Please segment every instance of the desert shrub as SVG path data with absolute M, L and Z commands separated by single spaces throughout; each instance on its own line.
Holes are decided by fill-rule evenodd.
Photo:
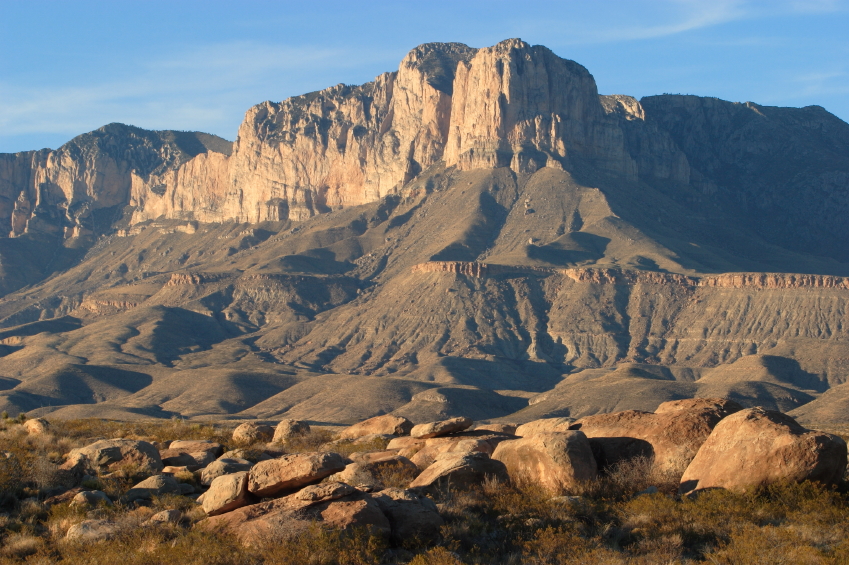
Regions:
M 4 453 L 0 453 L 0 505 L 6 505 L 10 503 L 23 486 L 24 482 L 23 466 L 18 458 L 14 453 L 8 452 Z
M 375 477 L 377 481 L 387 488 L 406 488 L 415 478 L 418 474 L 418 471 L 407 467 L 397 466 L 384 466 L 377 469 L 375 473 Z
M 5 557 L 22 558 L 35 554 L 45 546 L 45 540 L 41 537 L 35 535 L 22 533 L 14 533 L 4 539 L 0 554 Z
M 54 434 L 77 440 L 84 440 L 88 444 L 96 438 L 121 438 L 165 442 L 181 439 L 188 440 L 210 440 L 226 445 L 232 439 L 232 426 L 224 424 L 197 422 L 188 422 L 182 419 L 162 420 L 143 420 L 126 422 L 91 418 L 93 419 L 59 420 L 51 422 Z
M 322 428 L 314 428 L 308 433 L 294 436 L 286 440 L 284 444 L 287 451 L 291 453 L 310 452 L 317 451 L 326 444 L 334 440 L 335 434 L 330 430 Z
M 321 447 L 344 455 L 348 455 L 359 452 L 380 451 L 385 450 L 389 440 L 377 437 L 367 441 L 360 441 L 352 440 L 348 441 L 340 440 L 330 442 Z
M 457 554 L 450 551 L 443 547 L 436 547 L 416 556 L 410 561 L 409 565 L 464 565 Z
M 357 529 L 353 532 L 343 532 L 326 529 L 317 524 L 312 524 L 305 529 L 282 540 L 269 540 L 269 543 L 259 547 L 264 563 L 271 565 L 286 565 L 300 563 L 315 565 L 378 565 L 387 547 L 384 538 L 366 529 Z
M 806 544 L 794 530 L 768 525 L 761 527 L 749 525 L 732 533 L 729 540 L 705 555 L 708 561 L 717 565 L 757 564 L 768 565 L 780 565 L 825 564 L 829 561 L 825 554 L 813 546 Z

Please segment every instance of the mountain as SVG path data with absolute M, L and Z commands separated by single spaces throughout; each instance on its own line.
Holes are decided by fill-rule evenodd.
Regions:
M 642 98 L 598 94 L 593 77 L 583 66 L 515 38 L 481 50 L 454 43 L 419 45 L 392 71 L 362 86 L 340 86 L 248 109 L 235 143 L 197 132 L 151 132 L 115 123 L 75 139 L 59 149 L 0 155 L 0 228 L 10 236 L 0 239 L 0 402 L 7 411 L 50 412 L 57 416 L 294 418 L 343 423 L 393 411 L 418 421 L 448 415 L 525 420 L 548 415 L 583 415 L 628 408 L 652 409 L 667 399 L 718 395 L 796 413 L 811 421 L 849 419 L 843 388 L 849 379 L 849 222 L 849 126 L 820 107 L 780 108 L 669 94 Z

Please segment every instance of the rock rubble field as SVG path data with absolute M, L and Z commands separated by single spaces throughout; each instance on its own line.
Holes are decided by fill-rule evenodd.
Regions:
M 680 484 L 677 496 L 696 497 L 710 488 L 742 492 L 774 484 L 812 481 L 832 488 L 845 477 L 848 445 L 836 435 L 803 428 L 788 415 L 759 408 L 744 409 L 730 400 L 702 398 L 662 403 L 654 413 L 631 410 L 573 420 L 566 418 L 548 418 L 517 425 L 504 423 L 478 424 L 465 417 L 416 424 L 391 414 L 375 417 L 336 432 L 330 440 L 307 451 L 297 450 L 297 442 L 313 432 L 307 422 L 286 419 L 273 427 L 264 423 L 242 423 L 233 432 L 230 452 L 221 443 L 205 440 L 182 440 L 162 443 L 128 439 L 102 439 L 67 453 L 59 471 L 73 488 L 53 497 L 53 503 L 70 501 L 75 507 L 148 504 L 152 498 L 167 495 L 186 497 L 201 506 L 207 517 L 193 524 L 200 531 L 226 532 L 248 546 L 278 537 L 306 522 L 345 532 L 364 527 L 398 546 L 408 539 L 438 540 L 445 522 L 432 495 L 440 489 L 462 490 L 498 481 L 543 489 L 549 497 L 580 500 L 580 492 L 619 463 L 643 457 Z M 66 539 L 85 543 L 113 538 L 121 526 L 104 519 L 86 519 L 67 530 Z M 146 476 L 116 501 L 91 485 L 127 468 Z M 177 523 L 182 519 L 179 509 L 166 509 L 148 518 L 151 522 Z M 52 425 L 44 419 L 28 420 L 24 428 L 31 436 L 48 433 Z

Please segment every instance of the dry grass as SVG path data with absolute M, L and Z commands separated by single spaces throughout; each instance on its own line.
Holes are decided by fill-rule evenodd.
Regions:
M 228 447 L 229 427 L 165 422 L 120 424 L 95 420 L 56 423 L 51 434 L 29 437 L 16 422 L 6 421 L 0 431 L 0 450 L 12 455 L 0 457 L 0 483 L 5 497 L 0 512 L 0 563 L 135 564 L 169 563 L 239 565 L 315 564 L 322 565 L 405 563 L 412 565 L 500 565 L 752 563 L 849 564 L 849 496 L 845 490 L 830 490 L 811 484 L 778 485 L 742 494 L 711 490 L 691 499 L 676 497 L 676 473 L 658 473 L 650 459 L 637 459 L 609 468 L 601 478 L 556 498 L 533 484 L 509 485 L 490 480 L 470 490 L 450 488 L 432 494 L 446 523 L 439 543 L 430 547 L 412 539 L 395 548 L 366 531 L 339 533 L 306 522 L 255 547 L 245 547 L 226 535 L 200 531 L 192 527 L 206 516 L 193 499 L 174 495 L 156 497 L 148 506 L 72 507 L 67 502 L 48 507 L 42 502 L 59 480 L 55 470 L 61 454 L 96 437 L 137 437 L 165 441 L 184 438 L 216 440 Z M 106 543 L 68 543 L 64 538 L 70 527 L 86 519 L 104 519 L 118 525 L 118 536 Z M 98 479 L 96 485 L 116 499 L 139 478 L 133 469 L 127 468 Z M 334 440 L 332 431 L 318 429 L 285 444 L 288 452 L 317 450 Z M 178 509 L 183 517 L 178 524 L 145 524 L 152 514 L 165 509 Z M 379 479 L 387 486 L 406 486 L 412 477 L 390 468 Z M 380 442 L 360 444 L 345 443 L 351 452 L 385 448 Z M 636 495 L 651 485 L 660 489 L 655 495 Z M 190 482 L 195 478 L 189 474 L 180 479 Z

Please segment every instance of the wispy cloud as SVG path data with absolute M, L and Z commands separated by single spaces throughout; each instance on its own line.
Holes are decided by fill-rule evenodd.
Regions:
M 706 2 L 699 0 L 674 0 L 667 3 L 667 10 L 672 13 L 671 21 L 659 24 L 626 26 L 606 31 L 599 37 L 608 40 L 632 40 L 649 39 L 673 35 L 721 24 L 736 20 L 745 18 L 747 14 L 744 2 L 737 0 L 719 0 Z
M 365 67 L 386 57 L 386 53 L 259 44 L 250 41 L 192 47 L 183 52 L 149 60 L 139 60 L 91 79 L 90 83 L 77 86 L 47 87 L 0 81 L 0 131 L 6 136 L 46 132 L 64 132 L 78 134 L 112 121 L 119 121 L 152 128 L 194 129 L 198 128 L 219 129 L 226 126 L 232 139 L 240 118 L 250 105 L 261 102 L 263 98 L 255 99 L 257 90 L 265 93 L 265 99 L 280 99 L 309 90 L 331 86 L 341 70 Z
M 849 94 L 849 73 L 843 70 L 831 70 L 806 73 L 795 77 L 792 81 L 798 85 L 796 91 L 789 94 L 788 98 L 805 98 L 821 96 Z

